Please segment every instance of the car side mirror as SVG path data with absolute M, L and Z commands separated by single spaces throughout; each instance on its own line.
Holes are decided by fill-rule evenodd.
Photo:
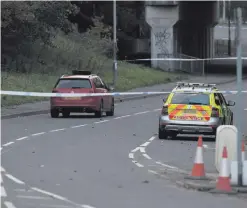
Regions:
M 227 104 L 229 106 L 234 106 L 235 104 L 235 102 L 230 100 L 229 100 Z

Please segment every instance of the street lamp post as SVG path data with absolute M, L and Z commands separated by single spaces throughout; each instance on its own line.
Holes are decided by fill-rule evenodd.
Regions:
M 116 0 L 113 0 L 113 85 L 114 89 L 116 87 L 117 73 L 117 23 L 116 6 Z
M 230 23 L 231 19 L 231 5 L 230 0 L 228 2 L 228 55 L 231 56 L 231 21 Z

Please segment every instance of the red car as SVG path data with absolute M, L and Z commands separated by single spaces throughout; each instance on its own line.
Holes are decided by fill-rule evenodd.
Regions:
M 69 117 L 71 112 L 84 113 L 94 113 L 96 117 L 102 117 L 103 112 L 105 112 L 107 116 L 114 116 L 114 97 L 109 95 L 110 96 L 76 97 L 51 97 L 50 102 L 50 114 L 52 118 L 58 118 L 60 111 L 64 117 Z M 100 77 L 88 71 L 80 71 L 74 70 L 71 75 L 65 75 L 60 78 L 57 82 L 52 92 L 55 93 L 108 93 L 114 89 L 108 87 Z

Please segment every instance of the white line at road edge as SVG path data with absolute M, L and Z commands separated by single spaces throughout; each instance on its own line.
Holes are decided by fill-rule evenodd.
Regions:
M 16 208 L 11 202 L 7 201 L 4 202 L 4 203 L 7 208 Z
M 137 147 L 134 150 L 133 149 L 129 155 L 129 157 L 132 161 L 133 163 L 139 167 L 140 163 L 137 162 L 134 157 L 134 153 L 135 153 L 139 150 L 146 159 L 152 160 L 152 158 L 146 153 L 146 149 L 148 145 L 150 145 L 153 140 L 155 140 L 156 137 L 154 136 L 152 136 L 148 141 Z M 185 170 L 183 170 L 177 167 L 162 163 L 163 162 L 157 161 L 153 161 L 157 164 L 167 169 L 167 170 L 179 173 L 188 174 L 186 175 L 190 174 L 190 172 Z M 214 180 L 218 177 L 214 174 L 209 174 L 211 173 L 205 175 L 209 176 L 208 177 Z M 155 174 L 157 174 L 163 177 L 164 176 L 160 174 L 155 171 L 149 169 L 148 172 Z M 208 149 L 214 149 L 209 147 L 208 147 Z M 141 164 L 141 167 L 143 167 L 145 166 Z M 131 153 L 131 158 L 130 156 Z
M 68 203 L 84 208 L 95 208 L 95 207 L 88 205 L 81 205 L 71 201 L 66 198 L 37 188 L 36 187 L 32 187 L 32 190 L 51 196 L 60 200 L 66 201 Z M 66 128 L 58 129 L 54 129 L 46 132 L 42 132 L 36 133 L 16 139 L 16 141 L 22 141 L 31 137 L 34 137 L 42 135 L 49 133 L 57 132 L 62 131 L 67 129 L 71 129 L 76 128 L 87 126 L 89 124 L 83 124 L 81 125 L 73 126 Z M 1 167 L 1 172 L 4 172 L 6 177 L 18 184 L 24 185 L 26 183 L 7 173 L 3 167 Z M 135 113 L 132 115 L 126 115 L 118 117 L 111 119 L 111 120 L 115 119 L 120 119 L 137 115 L 139 115 L 151 112 L 155 112 L 161 109 L 154 109 L 154 110 Z M 11 202 L 5 201 L 4 204 L 5 204 L 7 208 L 15 208 L 15 207 Z M 110 121 L 110 120 L 104 120 L 100 121 L 97 121 L 92 124 L 97 124 L 104 123 Z M 16 142 L 9 142 L 1 146 L 6 147 L 9 146 L 15 143 Z M 132 161 L 139 167 L 144 167 L 144 166 L 136 161 Z M 2 190 L 3 195 L 7 195 L 4 188 L 2 187 L 3 192 Z M 129 154 L 130 158 L 133 157 L 134 159 L 134 153 L 133 155 Z M 137 151 L 140 149 L 138 148 L 137 148 L 133 151 Z M 146 158 L 148 158 L 148 155 L 146 155 Z M 2 151 L 2 147 L 1 148 Z

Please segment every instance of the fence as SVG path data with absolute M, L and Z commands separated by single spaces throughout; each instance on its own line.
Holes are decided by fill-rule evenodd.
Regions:
M 169 54 L 171 55 L 158 54 L 158 59 L 169 59 L 167 60 L 157 60 L 157 67 L 165 71 L 182 71 L 187 73 L 200 74 L 204 74 L 204 60 L 199 60 L 198 58 L 190 56 L 183 54 L 179 53 L 174 55 Z M 174 58 L 176 60 L 171 60 Z

